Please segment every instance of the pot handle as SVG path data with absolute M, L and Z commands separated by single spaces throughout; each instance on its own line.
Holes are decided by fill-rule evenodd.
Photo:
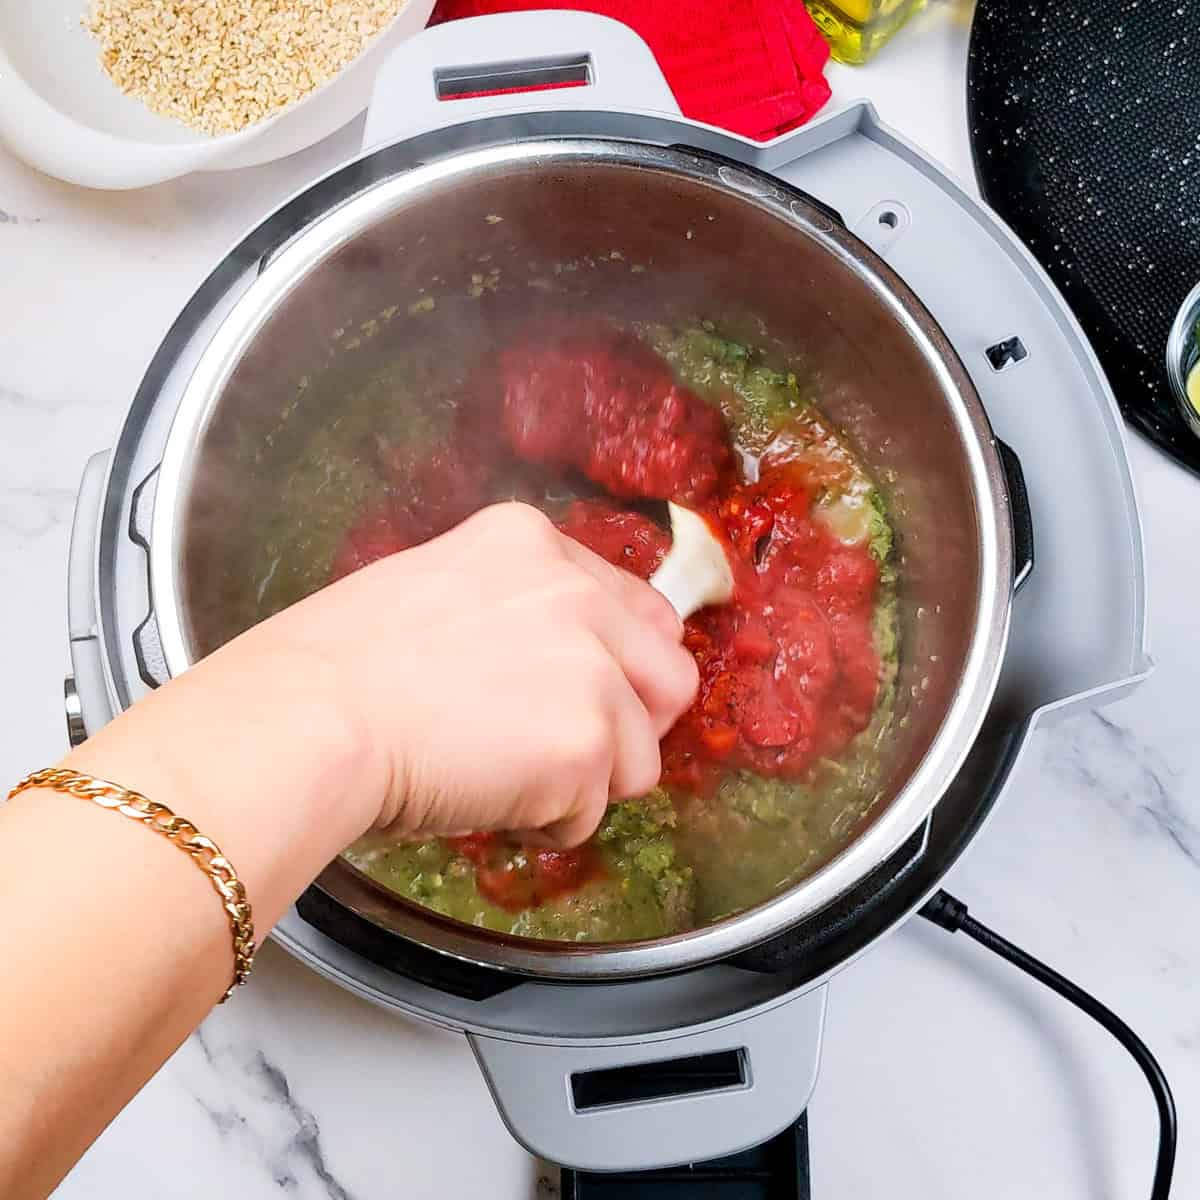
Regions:
M 452 21 L 429 28 L 392 51 L 378 73 L 363 135 L 364 150 L 464 121 L 501 112 L 528 112 L 554 108 L 616 109 L 642 109 L 679 115 L 679 108 L 649 48 L 629 27 L 609 18 L 576 11 L 533 11 L 504 13 Z
M 75 747 L 113 718 L 113 712 L 105 679 L 100 646 L 95 586 L 96 548 L 105 481 L 110 453 L 105 451 L 90 457 L 85 466 L 76 500 L 70 537 L 68 563 L 68 621 L 72 675 L 65 681 L 64 696 L 67 713 L 68 740 Z
M 148 607 L 146 616 L 134 630 L 132 639 L 140 677 L 149 687 L 156 688 L 166 683 L 170 677 L 162 647 L 153 601 L 153 593 L 147 580 Z M 150 534 L 159 470 L 156 466 L 135 488 L 132 497 L 128 530 L 130 538 L 145 551 L 148 573 L 150 552 Z
M 515 1139 L 536 1156 L 563 1166 L 589 1171 L 638 1171 L 726 1157 L 766 1141 L 794 1122 L 807 1106 L 817 1078 L 827 988 L 823 985 L 791 1000 L 735 1023 L 676 1038 L 617 1045 L 572 1045 L 517 1042 L 469 1034 L 469 1040 L 503 1120 Z
M 996 439 L 996 446 L 1006 479 L 1013 533 L 1013 592 L 1018 591 L 1027 581 L 1035 567 L 1035 544 L 1031 505 L 1023 471 L 1019 457 L 1011 447 L 1000 439 Z

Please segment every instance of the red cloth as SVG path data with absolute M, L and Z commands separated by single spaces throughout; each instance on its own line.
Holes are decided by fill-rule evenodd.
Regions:
M 439 0 L 431 23 L 514 10 L 570 9 L 591 11 L 614 18 L 635 30 L 651 48 L 685 116 L 763 141 L 802 124 L 825 104 L 831 94 L 822 72 L 830 51 L 800 0 Z

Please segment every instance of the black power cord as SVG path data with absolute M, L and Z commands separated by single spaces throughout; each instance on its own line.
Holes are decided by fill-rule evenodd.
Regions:
M 1175 1105 L 1169 1084 L 1161 1068 L 1145 1044 L 1120 1018 L 1084 990 L 970 916 L 966 904 L 940 889 L 920 910 L 920 915 L 951 933 L 961 931 L 985 947 L 1008 961 L 1086 1013 L 1113 1035 L 1135 1060 L 1148 1081 L 1156 1103 L 1159 1119 L 1159 1145 L 1150 1200 L 1168 1200 L 1176 1155 L 1177 1127 Z

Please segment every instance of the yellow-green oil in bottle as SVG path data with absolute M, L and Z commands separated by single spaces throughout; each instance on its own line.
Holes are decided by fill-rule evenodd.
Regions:
M 924 7 L 926 0 L 805 0 L 806 7 L 831 47 L 832 56 L 839 62 L 857 65 L 866 62 L 900 29 L 913 13 Z

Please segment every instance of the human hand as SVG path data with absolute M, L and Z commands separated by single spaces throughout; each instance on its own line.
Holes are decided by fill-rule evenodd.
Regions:
M 319 658 L 335 681 L 338 703 L 348 708 L 362 743 L 356 759 L 374 825 L 407 836 L 507 830 L 563 847 L 578 844 L 593 832 L 610 800 L 640 794 L 656 784 L 660 770 L 658 741 L 693 699 L 697 685 L 696 663 L 681 645 L 682 625 L 668 604 L 649 586 L 561 534 L 542 514 L 523 504 L 504 504 L 485 509 L 442 537 L 364 568 L 280 614 L 250 634 Z
M 657 593 L 562 534 L 537 510 L 509 503 L 483 511 L 439 539 L 380 560 L 254 627 L 134 705 L 63 760 L 66 768 L 133 788 L 168 806 L 213 842 L 245 888 L 261 936 L 340 849 L 373 826 L 415 836 L 509 830 L 567 847 L 594 831 L 609 799 L 647 791 L 660 776 L 659 739 L 691 701 L 699 680 L 676 615 Z M 24 793 L 0 812 L 3 879 L 15 906 L 38 912 L 37 931 L 6 951 L 22 984 L 4 996 L 10 1037 L 0 1036 L 0 1057 L 32 1104 L 7 1107 L 4 1140 L 21 1151 L 0 1164 L 0 1181 L 34 1178 L 33 1189 L 44 1195 L 116 1111 L 183 1040 L 229 983 L 231 967 L 229 918 L 206 879 L 163 839 L 75 798 L 44 790 Z M 75 893 L 38 866 L 37 846 L 59 845 L 67 879 L 83 880 Z
M 168 806 L 212 841 L 245 888 L 260 937 L 336 854 L 374 825 L 409 837 L 505 830 L 565 847 L 594 831 L 610 799 L 647 791 L 660 776 L 659 739 L 691 701 L 699 680 L 675 613 L 649 586 L 590 553 L 529 507 L 511 504 L 484 510 L 441 538 L 376 562 L 256 626 L 136 703 L 63 759 L 63 767 L 137 790 Z M 230 922 L 206 878 L 162 838 L 74 797 L 43 790 L 24 793 L 0 811 L 0 874 L 15 908 L 38 913 L 37 929 L 5 950 L 16 985 L 3 996 L 10 1037 L 0 1036 L 0 1058 L 30 1104 L 6 1107 L 0 1129 L 20 1153 L 0 1162 L 0 1192 L 11 1177 L 44 1194 L 120 1107 L 194 1028 L 230 982 Z M 58 846 L 54 873 L 40 866 L 39 847 Z

